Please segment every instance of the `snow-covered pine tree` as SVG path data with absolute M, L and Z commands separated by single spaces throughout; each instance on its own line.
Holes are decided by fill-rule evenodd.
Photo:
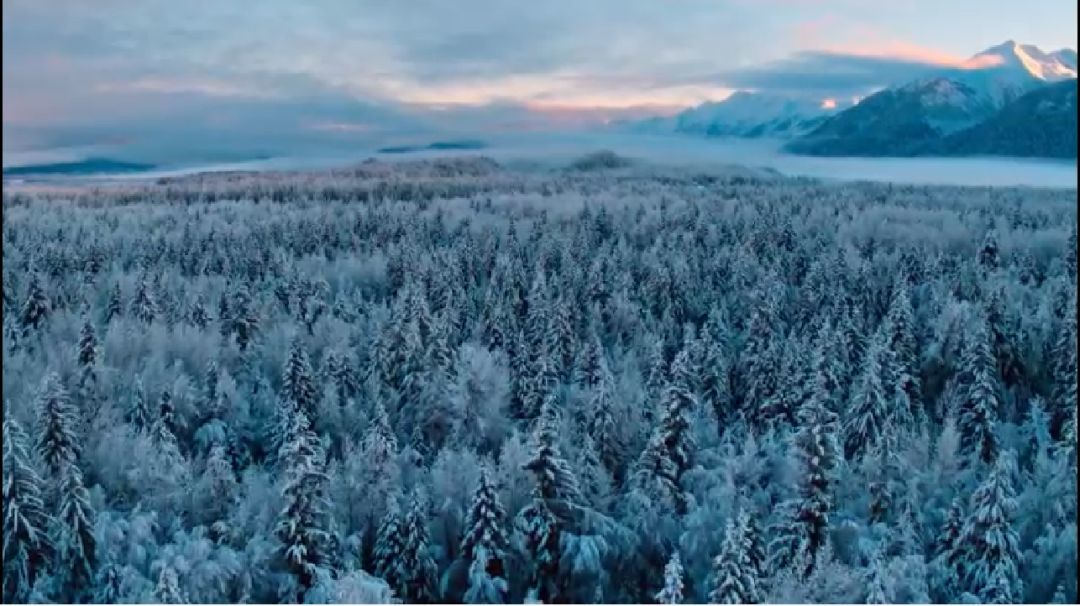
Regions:
M 211 320 L 204 296 L 199 294 L 191 304 L 188 314 L 188 318 L 191 324 L 202 330 L 206 330 Z
M 1077 368 L 1077 313 L 1075 288 L 1069 300 L 1069 309 L 1064 317 L 1052 350 L 1052 376 L 1053 382 L 1050 400 L 1052 409 L 1051 420 L 1051 435 L 1057 439 L 1062 439 L 1062 429 L 1071 416 L 1075 416 L 1077 405 L 1077 387 L 1078 383 Z
M 275 533 L 281 543 L 280 556 L 288 571 L 295 575 L 298 585 L 297 602 L 303 602 L 304 595 L 314 584 L 325 567 L 329 557 L 327 546 L 329 534 L 323 455 L 319 441 L 310 428 L 309 421 L 302 411 L 295 409 L 290 416 L 292 422 L 277 459 L 283 465 L 286 477 L 282 492 L 285 505 L 278 517 Z
M 176 570 L 168 564 L 162 565 L 158 574 L 158 579 L 153 591 L 153 596 L 160 604 L 184 604 L 188 603 L 184 596 L 180 586 L 179 579 Z
M 131 399 L 127 413 L 127 421 L 134 427 L 136 431 L 145 431 L 152 425 L 152 417 L 150 412 L 144 387 L 141 378 L 137 377 L 132 392 Z
M 948 602 L 959 596 L 965 586 L 966 571 L 964 567 L 965 563 L 967 546 L 963 541 L 963 532 L 964 518 L 963 503 L 961 497 L 956 497 L 951 504 L 946 519 L 939 532 L 935 544 L 935 551 L 934 562 L 941 576 L 936 580 L 937 584 L 936 591 L 940 600 Z
M 158 446 L 174 457 L 179 457 L 180 453 L 177 434 L 178 424 L 176 417 L 175 405 L 172 400 L 171 388 L 165 387 L 160 397 L 157 416 L 152 423 L 150 435 Z
M 1013 463 L 1011 452 L 1000 455 L 986 478 L 970 496 L 970 512 L 962 533 L 961 541 L 965 548 L 964 569 L 968 590 L 986 603 L 1019 603 L 1023 596 L 1023 585 L 1019 573 L 1020 555 L 1019 538 L 1013 526 L 1013 516 L 1017 508 L 1011 476 Z
M 621 482 L 624 467 L 625 447 L 617 425 L 612 390 L 612 378 L 605 364 L 601 366 L 601 377 L 598 383 L 593 389 L 589 406 L 593 416 L 589 420 L 588 431 L 594 443 L 601 462 L 616 482 Z
M 50 521 L 44 505 L 44 484 L 29 453 L 29 437 L 12 415 L 5 411 L 3 423 L 3 598 L 5 603 L 26 603 L 39 574 L 44 571 L 52 549 L 47 533 Z
M 818 553 L 828 541 L 829 517 L 832 506 L 833 475 L 839 458 L 836 436 L 837 417 L 825 404 L 830 395 L 823 393 L 824 384 L 819 381 L 814 395 L 805 402 L 798 412 L 799 431 L 794 437 L 794 444 L 799 464 L 799 481 L 798 496 L 782 504 L 782 512 L 772 533 L 774 537 L 770 544 L 770 568 L 774 572 L 798 565 L 805 567 L 797 572 L 804 578 L 813 571 Z
M 235 290 L 227 307 L 226 315 L 220 317 L 219 323 L 227 324 L 229 334 L 235 335 L 236 341 L 241 351 L 246 351 L 249 346 L 256 336 L 259 330 L 260 320 L 253 303 L 251 295 L 246 285 L 241 282 Z
M 411 508 L 405 518 L 403 544 L 401 559 L 403 570 L 402 589 L 399 593 L 408 603 L 415 604 L 438 602 L 437 587 L 437 568 L 430 551 L 426 497 L 418 491 L 413 491 Z
M 470 561 L 468 587 L 463 600 L 470 604 L 497 604 L 505 602 L 509 588 L 506 577 L 505 562 L 505 550 L 508 542 L 503 527 L 505 520 L 505 512 L 501 504 L 494 484 L 491 480 L 488 468 L 483 466 L 472 504 L 465 521 L 465 534 L 462 541 L 461 553 L 463 558 Z
M 718 307 L 711 312 L 702 334 L 703 350 L 701 387 L 703 401 L 716 416 L 719 431 L 721 435 L 734 414 L 733 405 L 731 400 L 730 361 L 728 357 L 727 341 L 729 337 L 727 324 Z
M 885 572 L 881 552 L 875 551 L 874 555 L 871 557 L 865 572 L 865 595 L 864 600 L 866 604 L 885 604 L 890 603 L 886 596 L 884 581 Z
M 58 495 L 57 515 L 53 535 L 53 542 L 56 547 L 56 562 L 54 567 L 58 592 L 61 602 L 81 602 L 88 597 L 87 592 L 91 590 L 97 567 L 96 540 L 94 530 L 96 514 L 90 502 L 89 493 L 84 485 L 82 473 L 76 461 L 66 461 L 61 468 Z
M 20 321 L 25 333 L 32 329 L 38 329 L 47 319 L 51 311 L 51 306 L 43 288 L 41 277 L 35 272 L 31 277 L 27 292 L 26 298 L 19 315 Z
M 711 576 L 711 589 L 709 593 L 709 601 L 713 604 L 755 604 L 760 602 L 759 575 L 751 554 L 752 538 L 747 534 L 748 526 L 744 526 L 741 514 L 739 524 L 729 517 L 726 525 L 724 542 L 720 553 L 714 558 Z
M 883 383 L 881 358 L 883 354 L 883 344 L 879 336 L 874 338 L 866 352 L 863 368 L 854 388 L 847 418 L 844 424 L 845 453 L 848 458 L 855 459 L 859 458 L 876 446 L 881 438 L 886 425 L 889 424 L 890 406 Z
M 314 374 L 306 351 L 298 337 L 294 337 L 290 345 L 289 352 L 283 369 L 281 398 L 282 402 L 299 410 L 311 421 L 317 415 L 318 395 L 314 380 Z
M 582 501 L 577 481 L 567 462 L 562 456 L 557 440 L 558 414 L 551 396 L 545 401 L 536 422 L 531 444 L 533 455 L 522 468 L 532 473 L 536 481 L 531 502 L 522 509 L 518 516 L 517 525 L 524 538 L 524 545 L 532 568 L 529 582 L 530 592 L 546 604 L 561 600 L 565 590 L 563 579 L 559 578 L 561 545 L 561 536 L 571 510 Z
M 596 330 L 595 321 L 589 321 L 587 342 L 581 347 L 576 359 L 574 374 L 574 382 L 580 388 L 586 390 L 596 389 L 604 379 L 605 365 L 603 348 Z
M 51 372 L 44 379 L 38 404 L 37 451 L 45 465 L 48 476 L 59 482 L 64 465 L 77 460 L 80 448 L 77 434 L 78 418 L 67 393 L 57 373 Z
M 109 297 L 106 307 L 104 321 L 106 324 L 110 324 L 113 320 L 123 315 L 123 298 L 119 283 L 117 281 L 110 290 Z
M 374 548 L 374 556 L 373 569 L 374 574 L 387 582 L 388 586 L 396 592 L 400 590 L 405 578 L 403 554 L 405 545 L 405 538 L 402 518 L 399 510 L 397 494 L 387 499 L 386 512 L 379 526 Z
M 695 397 L 689 388 L 688 354 L 684 348 L 676 357 L 671 366 L 671 378 L 663 393 L 660 423 L 641 456 L 635 477 L 638 487 L 647 493 L 666 500 L 679 513 L 685 513 L 687 502 L 681 486 L 682 475 L 691 467 L 694 447 L 689 415 L 695 404 Z
M 684 582 L 683 583 L 684 572 L 678 552 L 673 552 L 664 569 L 664 584 L 662 588 L 655 596 L 658 604 L 682 604 L 684 598 L 683 594 Z
M 80 370 L 80 375 L 78 387 L 78 399 L 81 406 L 82 418 L 86 427 L 96 418 L 99 410 L 99 404 L 97 396 L 97 357 L 98 343 L 92 323 L 88 314 L 80 333 L 80 338 L 76 354 L 76 360 Z
M 960 448 L 970 461 L 993 462 L 999 448 L 995 428 L 1000 408 L 1000 401 L 998 380 L 985 319 L 980 314 L 975 320 L 973 333 L 968 341 L 963 361 L 963 371 L 968 381 L 966 397 L 961 401 L 957 425 L 961 437 Z
M 157 316 L 159 312 L 156 300 L 152 291 L 152 287 L 148 278 L 144 275 L 140 280 L 137 286 L 135 295 L 131 305 L 131 314 L 138 320 L 147 324 L 152 323 Z
M 918 421 L 924 418 L 919 371 L 919 354 L 915 335 L 914 314 L 906 281 L 901 278 L 895 282 L 893 297 L 883 327 L 885 333 L 883 367 L 883 382 L 888 402 L 907 400 L 908 410 L 895 412 L 901 418 L 910 418 Z M 904 398 L 898 398 L 898 392 L 903 392 Z

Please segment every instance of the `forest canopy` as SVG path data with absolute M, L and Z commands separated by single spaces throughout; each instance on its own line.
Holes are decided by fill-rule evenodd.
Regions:
M 740 171 L 635 167 L 602 153 L 568 171 L 515 172 L 484 158 L 381 163 L 315 173 L 224 174 L 74 189 L 5 190 L 3 201 L 3 407 L 4 602 L 13 602 L 656 602 L 1076 602 L 1076 191 L 819 182 Z

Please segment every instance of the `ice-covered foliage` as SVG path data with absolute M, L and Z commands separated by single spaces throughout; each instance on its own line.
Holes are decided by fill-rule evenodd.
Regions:
M 707 602 L 1076 602 L 1076 191 L 817 182 L 736 171 L 648 167 L 603 154 L 560 172 L 514 172 L 483 158 L 376 163 L 320 173 L 221 174 L 70 188 L 4 186 L 3 202 L 4 600 L 126 602 Z

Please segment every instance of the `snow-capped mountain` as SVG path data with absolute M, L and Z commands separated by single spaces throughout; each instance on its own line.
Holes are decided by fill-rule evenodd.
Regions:
M 1048 53 L 1030 45 L 1021 45 L 1011 40 L 976 54 L 958 66 L 945 69 L 899 86 L 888 88 L 866 98 L 861 103 L 826 120 L 819 127 L 788 144 L 789 151 L 818 155 L 908 155 L 927 152 L 941 138 L 984 121 L 1024 95 L 1053 83 L 1076 78 L 1076 52 L 1068 49 Z
M 672 117 L 654 118 L 635 123 L 631 128 L 636 132 L 665 133 L 674 132 L 701 136 L 766 137 L 787 137 L 796 136 L 810 131 L 839 110 L 835 105 L 827 104 L 820 100 L 799 99 L 775 95 L 738 91 L 722 101 L 704 103 L 686 110 Z

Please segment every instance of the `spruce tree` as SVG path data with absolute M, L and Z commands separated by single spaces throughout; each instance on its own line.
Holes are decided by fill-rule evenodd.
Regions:
M 146 431 L 151 425 L 151 414 L 149 409 L 145 391 L 141 378 L 136 378 L 135 384 L 132 392 L 131 399 L 127 413 L 127 421 L 134 427 L 136 431 Z
M 50 520 L 45 508 L 44 496 L 45 490 L 44 483 L 37 471 L 28 446 L 29 438 L 14 417 L 5 411 L 3 422 L 3 593 L 4 603 L 24 603 L 28 601 L 31 590 L 40 573 L 44 572 L 51 550 L 51 544 L 47 534 Z
M 180 588 L 179 579 L 175 569 L 167 564 L 163 564 L 159 570 L 157 582 L 154 588 L 153 595 L 154 599 L 159 603 L 164 604 L 184 604 L 188 603 L 183 594 Z
M 37 450 L 50 477 L 59 482 L 64 465 L 77 461 L 79 453 L 79 440 L 77 434 L 78 418 L 70 402 L 68 394 L 56 372 L 48 373 L 44 380 L 38 407 Z
M 818 554 L 828 541 L 829 517 L 832 506 L 833 475 L 838 464 L 838 449 L 836 443 L 836 415 L 825 406 L 828 396 L 822 392 L 823 386 L 820 382 L 814 395 L 803 404 L 798 413 L 799 432 L 795 435 L 794 444 L 798 458 L 800 474 L 797 497 L 782 504 L 780 519 L 773 532 L 774 538 L 770 544 L 771 568 L 773 572 L 799 565 L 798 573 L 804 578 L 813 571 Z
M 844 425 L 845 443 L 845 454 L 850 458 L 858 458 L 876 447 L 886 427 L 889 423 L 890 407 L 882 381 L 882 345 L 879 339 L 874 339 L 867 351 L 862 371 L 854 389 L 849 413 Z
M 505 566 L 505 550 L 508 542 L 503 529 L 505 514 L 486 466 L 481 469 L 481 474 L 465 524 L 465 532 L 461 548 L 462 557 L 469 562 L 469 584 L 463 599 L 466 603 L 475 604 L 479 603 L 492 604 L 504 603 L 507 597 L 508 589 Z
M 123 316 L 123 298 L 119 283 L 114 283 L 113 287 L 110 289 L 108 302 L 107 302 L 104 320 L 106 324 L 110 324 L 115 319 Z
M 964 568 L 966 584 L 970 591 L 985 603 L 1019 603 L 1023 597 L 1023 587 L 1019 573 L 1020 555 L 1019 538 L 1013 526 L 1013 516 L 1016 510 L 1015 495 L 1011 480 L 1012 466 L 1011 456 L 1000 456 L 986 478 L 970 496 L 970 514 L 964 525 L 961 541 L 965 548 Z
M 949 510 L 946 519 L 939 532 L 934 546 L 935 554 L 934 559 L 938 568 L 943 573 L 937 591 L 941 600 L 949 601 L 958 596 L 964 586 L 966 572 L 964 567 L 967 547 L 963 541 L 964 512 L 962 499 L 958 497 L 953 500 Z
M 288 356 L 283 369 L 281 399 L 286 405 L 291 406 L 304 413 L 307 419 L 312 420 L 317 416 L 318 393 L 314 381 L 314 375 L 306 351 L 298 338 L 294 338 L 290 346 Z
M 97 561 L 96 542 L 94 531 L 95 515 L 88 492 L 83 483 L 82 473 L 75 461 L 68 461 L 62 467 L 58 493 L 59 497 L 53 541 L 56 547 L 56 568 L 61 601 L 68 602 L 79 602 L 86 598 L 95 577 Z
M 140 281 L 136 289 L 136 293 L 131 305 L 131 315 L 140 321 L 148 324 L 153 322 L 158 315 L 158 306 L 148 279 L 144 276 Z
M 373 570 L 376 576 L 382 578 L 396 593 L 401 590 L 405 577 L 403 554 L 405 546 L 405 538 L 402 520 L 398 506 L 396 496 L 388 497 L 386 512 L 379 526 L 374 548 L 374 565 Z
M 560 575 L 561 534 L 565 528 L 571 512 L 582 500 L 576 478 L 562 455 L 557 442 L 558 418 L 551 396 L 544 403 L 532 437 L 533 455 L 523 468 L 533 474 L 536 482 L 531 502 L 522 509 L 517 521 L 532 568 L 529 581 L 530 593 L 546 604 L 564 599 L 566 589 Z
M 31 277 L 27 292 L 27 296 L 20 313 L 20 322 L 25 332 L 31 329 L 38 329 L 47 319 L 51 311 L 49 300 L 42 286 L 40 276 L 35 272 Z
M 671 380 L 665 389 L 661 407 L 662 415 L 660 423 L 641 456 L 636 477 L 638 486 L 648 494 L 654 494 L 667 501 L 678 513 L 685 513 L 687 502 L 680 484 L 683 475 L 692 465 L 694 442 L 691 432 L 689 415 L 695 404 L 695 399 L 689 388 L 688 355 L 685 349 L 676 356 L 671 369 Z
M 919 356 L 915 334 L 913 310 L 906 283 L 902 280 L 898 280 L 894 287 L 894 296 L 883 327 L 885 334 L 884 350 L 885 354 L 883 369 L 886 395 L 889 401 L 907 401 L 907 410 L 897 411 L 898 415 L 918 421 L 923 418 L 921 387 L 919 376 Z
M 755 604 L 761 602 L 759 572 L 753 560 L 752 549 L 753 538 L 748 534 L 749 527 L 743 520 L 740 513 L 739 525 L 730 517 L 726 525 L 725 537 L 721 553 L 714 558 L 713 563 L 709 601 L 714 604 Z
M 282 492 L 285 505 L 279 514 L 275 534 L 281 543 L 280 554 L 287 570 L 296 577 L 298 587 L 297 602 L 303 602 L 305 594 L 315 583 L 329 559 L 328 547 L 329 535 L 323 455 L 319 441 L 310 428 L 309 421 L 301 410 L 292 410 L 291 421 L 278 457 L 284 468 L 286 477 Z
M 966 396 L 961 401 L 957 426 L 961 437 L 960 448 L 971 461 L 993 462 L 999 448 L 995 430 L 1000 403 L 996 370 L 991 351 L 985 320 L 978 317 L 963 360 L 964 373 L 968 380 Z
M 411 508 L 405 519 L 402 564 L 404 575 L 400 594 L 408 603 L 419 604 L 436 602 L 438 598 L 437 591 L 437 572 L 436 565 L 430 551 L 425 498 L 420 492 L 414 491 Z
M 1069 310 L 1064 317 L 1052 350 L 1052 387 L 1050 401 L 1052 409 L 1051 422 L 1051 435 L 1056 439 L 1062 439 L 1064 426 L 1075 413 L 1077 406 L 1077 387 L 1078 383 L 1077 368 L 1078 363 L 1077 352 L 1077 337 L 1076 297 L 1074 289 L 1070 299 Z
M 664 584 L 662 588 L 655 596 L 658 604 L 681 604 L 683 601 L 683 580 L 684 572 L 680 560 L 678 552 L 677 551 L 672 554 L 665 567 L 664 572 Z
M 89 427 L 99 411 L 99 403 L 97 397 L 97 355 L 98 343 L 89 315 L 84 322 L 81 332 L 76 358 L 80 369 L 80 376 L 78 388 L 78 399 L 81 405 L 85 426 Z

